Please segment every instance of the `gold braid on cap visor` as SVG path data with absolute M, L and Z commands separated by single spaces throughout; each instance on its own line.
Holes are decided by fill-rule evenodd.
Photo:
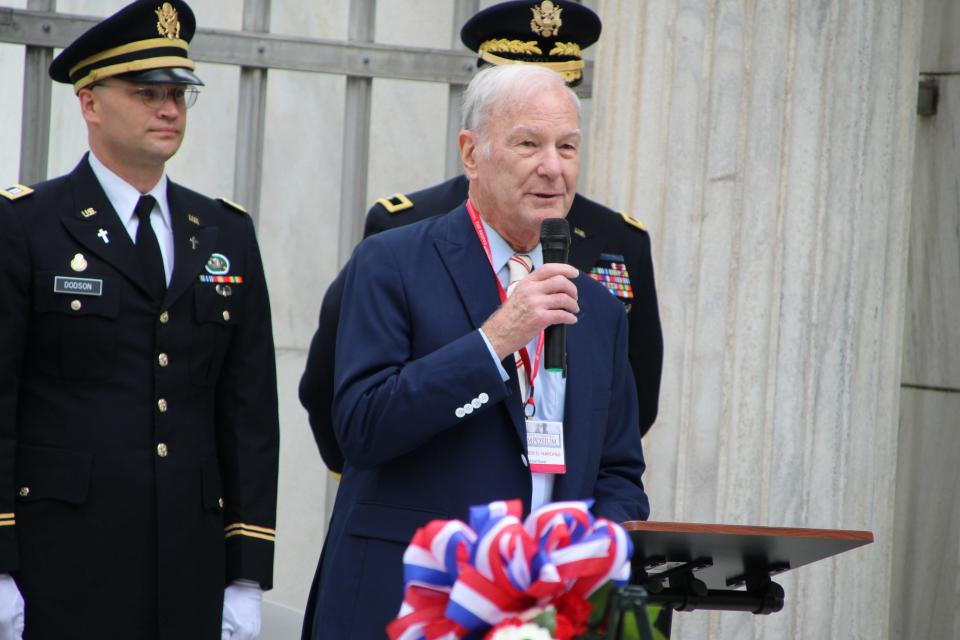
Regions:
M 484 42 L 477 48 L 480 58 L 494 65 L 523 64 L 531 64 L 546 67 L 560 74 L 567 83 L 581 79 L 585 62 L 581 59 L 554 62 L 544 61 L 519 60 L 500 56 L 495 53 L 506 53 L 536 55 L 543 55 L 536 41 L 526 41 L 502 39 L 492 39 Z M 576 43 L 557 43 L 548 55 L 573 56 L 580 56 L 582 50 Z

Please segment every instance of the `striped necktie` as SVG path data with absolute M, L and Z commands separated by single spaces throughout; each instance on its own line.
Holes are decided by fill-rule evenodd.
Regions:
M 532 260 L 529 255 L 519 253 L 512 255 L 508 261 L 509 281 L 506 291 L 508 298 L 515 288 L 517 283 L 531 273 L 533 265 Z M 518 350 L 514 353 L 521 395 L 521 402 L 525 404 L 529 393 L 528 384 L 528 373 Z

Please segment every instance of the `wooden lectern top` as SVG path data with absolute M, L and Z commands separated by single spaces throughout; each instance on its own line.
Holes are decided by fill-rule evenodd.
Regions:
M 708 589 L 728 589 L 740 587 L 749 577 L 772 576 L 873 542 L 873 534 L 868 531 L 838 530 L 638 521 L 623 522 L 634 543 L 634 567 L 644 567 L 650 579 L 684 566 L 691 567 L 697 579 L 704 582 Z

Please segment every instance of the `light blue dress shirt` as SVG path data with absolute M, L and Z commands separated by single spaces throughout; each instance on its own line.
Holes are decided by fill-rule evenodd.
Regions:
M 563 422 L 566 380 L 560 372 L 550 372 L 546 370 L 541 359 L 538 374 L 534 382 L 534 397 L 536 408 L 536 419 L 541 420 Z M 492 262 L 496 269 L 497 276 L 505 290 L 509 282 L 508 260 L 516 253 L 498 233 L 484 221 L 482 221 L 490 247 Z M 531 472 L 532 482 L 531 511 L 551 501 L 555 474 Z M 499 360 L 488 339 L 481 329 L 480 332 L 505 382 L 509 379 L 509 375 Z M 533 269 L 543 266 L 542 246 L 539 244 L 527 254 L 533 262 Z M 532 366 L 535 359 L 536 349 L 539 338 L 535 337 L 527 346 Z

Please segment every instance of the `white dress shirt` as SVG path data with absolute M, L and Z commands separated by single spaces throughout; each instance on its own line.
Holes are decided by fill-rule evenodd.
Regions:
M 158 241 L 162 257 L 167 285 L 169 284 L 173 268 L 174 250 L 171 217 L 167 196 L 168 175 L 164 172 L 157 184 L 147 194 L 142 194 L 135 188 L 105 166 L 91 150 L 89 154 L 89 163 L 103 190 L 133 242 L 135 242 L 139 221 L 134 211 L 141 195 L 152 195 L 157 202 L 150 216 L 150 222 Z

